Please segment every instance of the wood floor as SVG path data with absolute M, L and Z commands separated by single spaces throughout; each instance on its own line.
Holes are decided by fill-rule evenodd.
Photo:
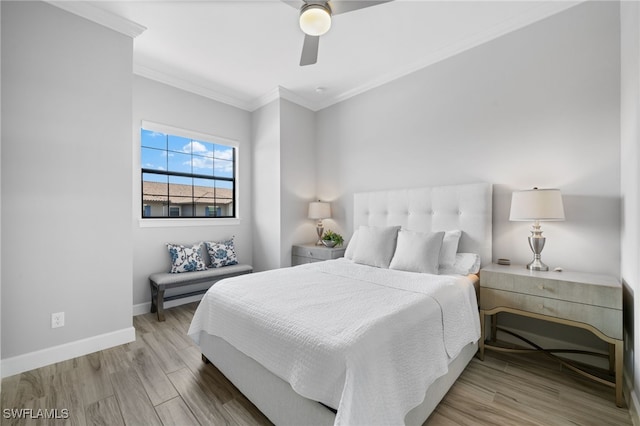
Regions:
M 135 342 L 6 378 L 2 382 L 1 409 L 1 425 L 110 425 L 270 425 L 269 421 L 213 366 L 204 364 L 197 348 L 185 334 L 197 304 L 193 303 L 166 310 L 166 322 L 160 323 L 150 314 L 133 317 L 137 338 Z M 522 357 L 488 352 L 484 362 L 474 359 L 425 424 L 429 426 L 454 425 L 632 425 L 628 412 L 615 406 L 613 389 L 584 379 L 562 369 L 558 364 L 537 356 Z M 31 409 L 26 418 L 11 418 L 7 409 Z M 60 418 L 54 421 L 31 417 L 46 416 L 40 409 Z

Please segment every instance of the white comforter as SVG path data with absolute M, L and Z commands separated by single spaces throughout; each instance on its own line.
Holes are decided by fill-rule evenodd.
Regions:
M 403 272 L 360 265 L 344 259 L 328 261 L 226 279 L 212 286 L 197 309 L 188 333 L 198 343 L 201 331 L 220 337 L 290 384 L 297 393 L 337 409 L 335 425 L 403 425 L 405 414 L 422 402 L 427 388 L 436 379 L 447 372 L 448 360 L 457 356 L 464 346 L 479 339 L 480 331 L 478 312 L 473 284 L 465 277 L 443 276 Z

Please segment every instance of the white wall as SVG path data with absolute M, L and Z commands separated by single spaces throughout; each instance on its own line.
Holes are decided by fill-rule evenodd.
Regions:
M 253 158 L 252 168 L 253 172 L 253 190 L 252 197 L 254 209 L 254 232 L 253 247 L 254 261 L 253 265 L 256 272 L 280 267 L 281 236 L 280 229 L 280 172 L 281 168 L 280 159 L 280 101 L 276 100 L 253 112 L 251 128 L 252 132 Z
M 280 214 L 282 240 L 281 245 L 281 259 L 280 263 L 281 267 L 291 266 L 291 248 L 293 244 L 314 242 L 317 238 L 315 227 L 317 222 L 307 218 L 309 202 L 316 200 L 316 186 L 315 113 L 294 103 L 281 99 L 280 104 L 281 112 L 280 116 L 281 136 L 281 198 L 282 208 Z M 330 225 L 327 219 L 325 229 Z
M 170 261 L 166 243 L 192 244 L 202 241 L 219 241 L 235 236 L 235 245 L 239 262 L 253 264 L 252 216 L 253 212 L 251 195 L 252 189 L 252 177 L 251 118 L 249 112 L 141 77 L 135 76 L 133 80 L 133 125 L 132 164 L 133 172 L 130 176 L 130 181 L 133 185 L 132 208 L 129 213 L 133 231 L 133 301 L 136 313 L 148 312 L 150 305 L 150 293 L 148 277 L 151 273 L 169 270 Z M 232 223 L 204 219 L 184 220 L 140 220 L 141 209 L 140 162 L 140 127 L 143 120 L 167 125 L 232 140 L 238 142 L 238 191 L 237 208 L 239 220 Z M 172 226 L 164 225 L 172 221 Z M 159 223 L 163 225 L 150 227 Z
M 533 258 L 527 242 L 531 223 L 508 221 L 511 191 L 535 187 L 560 187 L 564 198 L 566 221 L 543 223 L 543 229 L 548 241 L 541 258 L 550 266 L 620 276 L 620 106 L 619 5 L 614 2 L 588 2 L 499 38 L 317 113 L 318 165 L 332 163 L 331 169 L 318 166 L 318 196 L 332 201 L 337 224 L 347 236 L 352 232 L 352 202 L 354 191 L 487 181 L 494 185 L 493 218 L 493 258 L 509 258 L 515 263 L 526 264 Z M 607 350 L 605 345 L 588 333 L 508 316 L 503 323 L 514 328 L 543 335 L 550 345 L 569 340 L 572 345 Z
M 72 353 L 97 350 L 106 344 L 119 344 L 133 339 L 131 280 L 132 275 L 131 196 L 132 39 L 42 2 L 2 2 L 2 157 L 1 161 L 2 203 L 2 346 L 3 374 L 11 374 L 22 368 L 34 368 L 42 359 L 32 354 L 47 354 L 49 363 Z M 50 313 L 65 311 L 66 326 L 56 329 L 50 327 Z
M 508 221 L 511 191 L 534 187 L 559 187 L 563 192 L 567 221 L 542 224 L 548 241 L 542 257 L 549 265 L 579 270 L 620 275 L 619 90 L 619 17 L 617 3 L 604 2 L 583 4 L 331 107 L 318 112 L 318 164 L 334 164 L 330 169 L 318 167 L 319 197 L 337 200 L 337 220 L 347 234 L 351 233 L 352 195 L 356 191 L 426 185 L 486 181 L 494 184 L 493 258 L 506 257 L 520 263 L 528 262 L 532 256 L 526 240 L 531 224 Z
M 307 219 L 308 203 L 316 198 L 315 147 L 315 113 L 303 107 L 278 97 L 278 99 L 252 113 L 254 191 L 253 196 L 255 212 L 254 219 L 254 270 L 259 271 L 291 266 L 291 244 L 310 242 L 314 241 L 316 223 Z
M 635 310 L 640 312 L 640 298 L 634 298 L 635 293 L 640 290 L 640 229 L 639 218 L 640 188 L 638 184 L 640 177 L 640 98 L 640 5 L 636 2 L 625 1 L 621 3 L 621 166 L 622 216 L 621 238 L 622 256 L 621 269 L 626 291 L 625 306 L 625 374 L 632 392 L 631 411 L 637 422 L 639 405 L 637 392 L 640 385 L 640 371 L 635 369 L 635 365 L 640 365 L 640 354 L 635 352 L 635 347 L 640 347 L 639 337 L 635 330 L 640 330 L 640 318 L 634 315 Z

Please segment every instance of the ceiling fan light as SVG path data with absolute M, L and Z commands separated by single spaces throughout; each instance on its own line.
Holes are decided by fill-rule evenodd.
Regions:
M 331 28 L 331 18 L 330 11 L 322 5 L 318 4 L 309 4 L 302 9 L 301 12 L 299 22 L 301 30 L 306 34 L 312 36 L 319 36 L 324 34 Z

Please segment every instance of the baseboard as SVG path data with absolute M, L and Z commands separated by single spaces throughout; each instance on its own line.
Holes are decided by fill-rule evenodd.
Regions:
M 171 300 L 164 303 L 164 307 L 165 309 L 190 303 L 200 301 L 204 295 L 202 294 L 187 297 L 179 299 Z M 133 306 L 133 316 L 145 314 L 150 312 L 151 302 L 147 302 L 145 303 L 137 304 Z
M 135 341 L 135 330 L 133 326 L 120 330 L 72 342 L 9 358 L 3 359 L 2 364 L 1 377 L 3 378 L 59 362 L 85 355 L 98 351 Z

